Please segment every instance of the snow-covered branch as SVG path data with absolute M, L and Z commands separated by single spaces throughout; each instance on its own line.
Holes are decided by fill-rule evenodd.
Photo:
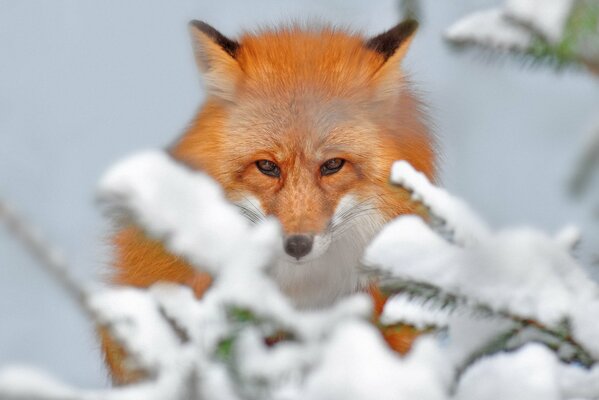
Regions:
M 468 47 L 473 46 L 494 51 L 514 53 L 536 62 L 548 61 L 560 67 L 570 64 L 585 64 L 591 72 L 596 73 L 599 65 L 599 32 L 597 28 L 599 21 L 599 3 L 595 0 L 506 0 L 502 6 L 491 9 L 477 11 L 466 16 L 456 22 L 446 30 L 445 36 L 448 41 L 460 47 Z
M 576 232 L 569 228 L 552 237 L 528 228 L 514 229 L 492 233 L 485 229 L 473 230 L 478 240 L 458 246 L 446 240 L 416 216 L 404 216 L 387 225 L 366 250 L 365 263 L 383 272 L 381 287 L 388 292 L 429 300 L 434 307 L 466 311 L 479 316 L 493 316 L 511 320 L 522 327 L 535 328 L 549 340 L 557 341 L 576 353 L 563 357 L 589 366 L 599 354 L 599 347 L 582 332 L 588 330 L 599 332 L 587 314 L 580 314 L 582 309 L 590 310 L 599 303 L 598 286 L 572 257 L 569 251 L 577 238 Z M 398 162 L 393 168 L 392 181 L 410 189 L 414 199 L 428 205 L 434 215 L 445 221 L 452 221 L 451 226 L 465 221 L 464 227 L 483 226 L 478 217 L 459 201 L 440 189 L 432 187 L 423 175 L 404 162 Z M 439 326 L 447 326 L 447 322 L 440 322 Z M 386 319 L 394 319 L 388 313 Z M 452 226 L 452 231 L 460 231 Z
M 99 325 L 109 327 L 109 335 L 125 348 L 129 369 L 144 371 L 141 382 L 98 392 L 70 387 L 38 371 L 20 367 L 7 367 L 0 371 L 0 399 L 120 399 L 390 399 L 504 399 L 513 388 L 499 387 L 511 378 L 528 398 L 544 393 L 544 398 L 569 399 L 579 395 L 599 396 L 599 389 L 591 384 L 597 375 L 596 368 L 588 369 L 599 357 L 597 288 L 569 253 L 574 236 L 570 230 L 554 237 L 527 228 L 495 233 L 462 202 L 434 185 L 404 162 L 394 165 L 391 179 L 412 193 L 412 198 L 431 212 L 426 222 L 415 216 L 402 216 L 386 226 L 367 250 L 363 262 L 382 276 L 380 284 L 395 296 L 388 301 L 378 326 L 372 323 L 370 300 L 361 293 L 344 299 L 331 308 L 315 311 L 295 309 L 268 276 L 268 265 L 278 245 L 278 223 L 272 219 L 252 226 L 226 199 L 211 178 L 180 165 L 161 152 L 145 152 L 114 166 L 101 182 L 99 198 L 107 211 L 142 227 L 147 234 L 162 241 L 168 249 L 214 277 L 214 283 L 199 301 L 188 288 L 161 283 L 148 289 L 116 288 L 84 292 L 84 303 Z M 422 335 L 404 358 L 393 352 L 384 341 L 378 329 L 404 323 L 422 329 Z M 522 371 L 534 367 L 544 380 L 534 386 L 522 377 Z M 486 397 L 476 397 L 476 393 L 491 393 Z

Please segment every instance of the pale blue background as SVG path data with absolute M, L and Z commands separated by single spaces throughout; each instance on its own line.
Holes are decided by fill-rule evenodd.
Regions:
M 399 19 L 396 1 L 322 0 L 214 1 L 168 0 L 0 0 L 0 195 L 12 202 L 66 251 L 80 278 L 92 278 L 107 260 L 107 247 L 102 243 L 106 227 L 93 201 L 95 183 L 109 164 L 136 150 L 166 145 L 180 133 L 203 97 L 191 52 L 186 22 L 195 18 L 205 20 L 229 36 L 264 23 L 316 17 L 376 33 L 394 25 Z M 441 40 L 442 31 L 466 12 L 497 2 L 468 0 L 442 1 L 424 0 L 424 24 L 405 63 L 429 102 L 441 139 L 443 184 L 468 201 L 496 227 L 525 223 L 553 232 L 566 223 L 582 224 L 587 240 L 581 253 L 587 258 L 598 241 L 596 220 L 591 218 L 590 201 L 571 202 L 564 185 L 578 151 L 579 138 L 599 106 L 598 84 L 585 74 L 567 73 L 558 76 L 546 69 L 524 69 L 517 61 L 490 62 L 485 56 L 453 53 Z M 0 228 L 0 365 L 14 362 L 35 364 L 72 383 L 88 387 L 104 386 L 107 381 L 91 326 L 56 285 L 2 228 Z

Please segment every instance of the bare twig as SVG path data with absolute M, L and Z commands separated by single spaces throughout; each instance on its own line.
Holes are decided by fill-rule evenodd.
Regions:
M 54 276 L 57 280 L 77 302 L 87 309 L 84 303 L 88 292 L 84 284 L 76 279 L 71 273 L 71 269 L 63 253 L 41 235 L 40 231 L 18 214 L 14 208 L 10 206 L 7 202 L 0 198 L 0 220 L 4 220 L 10 233 L 21 242 L 27 251 L 32 254 L 49 273 Z
M 77 303 L 81 309 L 96 326 L 104 329 L 114 341 L 128 350 L 127 343 L 119 339 L 115 329 L 114 321 L 103 321 L 89 301 L 93 296 L 92 290 L 85 284 L 74 277 L 71 273 L 72 269 L 62 252 L 46 239 L 37 228 L 24 218 L 4 200 L 0 197 L 0 220 L 4 220 L 10 233 L 22 243 L 26 250 L 34 256 L 39 262 L 61 285 Z M 140 363 L 134 355 L 127 351 L 127 357 L 136 365 Z

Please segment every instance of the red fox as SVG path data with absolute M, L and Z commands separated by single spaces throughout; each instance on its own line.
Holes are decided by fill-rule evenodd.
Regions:
M 432 179 L 435 167 L 433 145 L 421 107 L 400 66 L 417 27 L 415 21 L 406 21 L 379 35 L 370 38 L 331 27 L 304 27 L 296 25 L 244 35 L 237 40 L 229 39 L 204 22 L 194 21 L 190 24 L 197 62 L 204 77 L 208 97 L 185 133 L 169 150 L 172 156 L 194 169 L 207 173 L 222 186 L 228 199 L 253 223 L 272 214 L 282 225 L 280 256 L 269 273 L 295 305 L 302 308 L 324 307 L 349 294 L 368 289 L 370 283 L 359 272 L 360 257 L 368 242 L 386 222 L 399 215 L 416 211 L 407 193 L 388 183 L 392 161 L 404 159 Z M 197 272 L 182 260 L 164 250 L 160 243 L 147 238 L 134 226 L 118 231 L 114 239 L 116 249 L 113 283 L 144 287 L 159 281 L 170 281 L 190 285 L 199 298 L 210 284 L 210 277 Z M 132 380 L 118 365 L 119 349 L 105 340 L 107 356 L 117 382 Z

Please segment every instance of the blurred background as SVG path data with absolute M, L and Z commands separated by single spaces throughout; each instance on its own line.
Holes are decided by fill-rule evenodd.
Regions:
M 299 19 L 316 18 L 375 34 L 392 27 L 402 18 L 398 0 L 261 0 L 176 0 L 58 0 L 52 1 L 0 0 L 0 195 L 19 209 L 65 252 L 78 277 L 98 280 L 111 254 L 106 243 L 108 225 L 94 204 L 94 188 L 107 166 L 134 151 L 165 146 L 180 134 L 204 97 L 192 55 L 187 25 L 191 19 L 202 19 L 229 36 L 259 26 Z M 420 5 L 421 28 L 404 64 L 429 105 L 439 139 L 441 184 L 471 204 L 494 228 L 518 225 L 532 225 L 553 234 L 569 223 L 581 227 L 584 241 L 577 254 L 593 273 L 594 252 L 599 236 L 593 192 L 575 199 L 567 188 L 583 146 L 583 137 L 599 114 L 599 85 L 583 70 L 568 69 L 558 73 L 552 68 L 526 66 L 521 62 L 477 52 L 457 53 L 443 40 L 443 31 L 467 13 L 503 2 L 487 0 L 422 1 Z M 109 384 L 93 329 L 75 305 L 0 224 L 0 364 L 27 363 L 48 370 L 65 381 L 86 387 L 103 387 Z

